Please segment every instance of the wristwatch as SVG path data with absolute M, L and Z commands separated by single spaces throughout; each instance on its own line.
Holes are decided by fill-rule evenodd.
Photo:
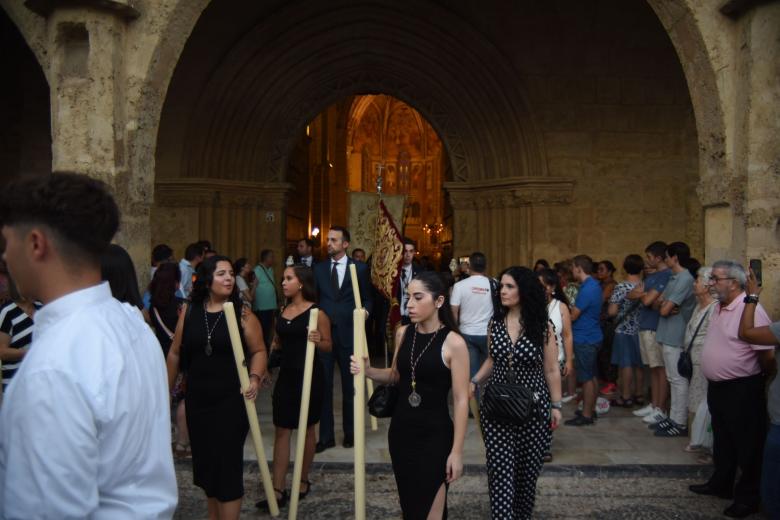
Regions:
M 755 294 L 751 294 L 744 297 L 743 302 L 746 304 L 757 304 L 759 301 L 759 295 Z
M 552 409 L 556 409 L 561 410 L 562 408 L 562 402 L 560 401 L 554 401 L 556 402 L 551 402 L 551 405 L 550 405 Z

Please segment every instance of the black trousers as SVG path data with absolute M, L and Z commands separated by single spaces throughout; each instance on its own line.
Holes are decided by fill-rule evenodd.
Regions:
M 767 415 L 763 376 L 757 375 L 725 381 L 708 382 L 707 400 L 712 420 L 713 436 L 713 454 L 715 470 L 709 481 L 710 486 L 718 490 L 734 490 L 735 502 L 751 506 L 760 504 L 760 484 L 763 449 L 767 431 Z M 737 467 L 741 472 L 739 479 L 734 486 Z

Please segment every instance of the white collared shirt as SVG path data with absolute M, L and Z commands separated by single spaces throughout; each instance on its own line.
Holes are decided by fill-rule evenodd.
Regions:
M 338 264 L 336 266 L 338 277 L 339 287 L 342 287 L 347 270 L 348 258 L 345 254 L 340 260 L 336 260 L 331 257 L 330 270 L 332 270 L 334 262 Z
M 36 313 L 32 344 L 5 397 L 0 415 L 0 518 L 89 518 L 100 519 L 171 518 L 177 505 L 177 489 L 171 449 L 170 420 L 167 375 L 160 345 L 136 308 L 119 302 L 112 297 L 108 283 L 104 283 L 68 294 L 49 303 Z
M 301 263 L 309 267 L 312 267 L 313 257 L 314 256 L 303 256 L 305 257 L 301 257 Z
M 408 286 L 412 279 L 413 270 L 413 266 L 411 263 L 408 265 L 402 265 L 402 270 L 400 284 L 401 290 L 400 313 L 403 316 L 408 316 L 407 301 L 408 303 L 409 297 L 407 290 Z

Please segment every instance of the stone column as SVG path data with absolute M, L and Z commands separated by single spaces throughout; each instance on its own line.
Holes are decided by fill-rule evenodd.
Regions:
M 120 231 L 114 240 L 129 251 L 134 260 L 142 284 L 148 280 L 149 250 L 149 218 L 152 188 L 151 181 L 134 177 L 127 160 L 129 143 L 126 113 L 127 105 L 125 64 L 127 24 L 140 15 L 126 0 L 85 0 L 78 2 L 63 0 L 30 0 L 24 5 L 46 19 L 47 46 L 50 58 L 47 76 L 50 86 L 52 138 L 52 170 L 82 173 L 106 182 L 114 194 L 121 212 Z
M 512 177 L 496 180 L 472 182 L 450 182 L 443 185 L 448 193 L 453 210 L 453 257 L 466 256 L 475 251 L 482 251 L 487 256 L 489 274 L 494 275 L 504 268 L 513 265 L 529 265 L 532 261 L 532 251 L 533 207 L 540 206 L 572 203 L 574 181 L 566 178 L 552 177 Z

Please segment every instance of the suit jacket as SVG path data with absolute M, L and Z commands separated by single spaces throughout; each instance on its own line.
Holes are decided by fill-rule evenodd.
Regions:
M 316 263 L 313 268 L 318 295 L 319 307 L 329 316 L 332 326 L 332 332 L 334 339 L 343 347 L 353 348 L 353 313 L 355 306 L 354 289 L 352 283 L 349 266 L 355 263 L 358 281 L 360 288 L 360 297 L 364 308 L 370 313 L 373 307 L 373 300 L 368 266 L 362 262 L 356 262 L 348 257 L 347 264 L 347 270 L 339 292 L 334 294 L 330 279 L 332 266 L 331 260 Z

